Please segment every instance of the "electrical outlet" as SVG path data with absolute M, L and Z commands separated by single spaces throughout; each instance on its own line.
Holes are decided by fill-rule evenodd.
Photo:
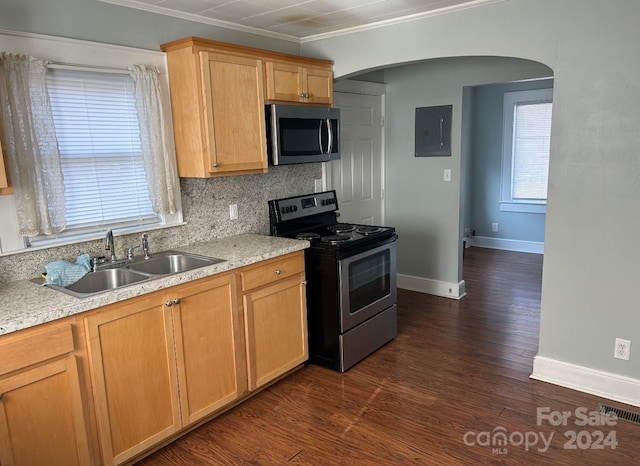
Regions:
M 499 224 L 497 223 L 492 223 L 492 232 L 498 232 Z
M 314 179 L 314 192 L 321 192 L 322 190 L 322 179 Z
M 629 360 L 630 355 L 631 341 L 618 338 L 615 339 L 615 344 L 614 357 L 620 359 L 625 360 Z
M 229 207 L 229 212 L 230 220 L 237 220 L 238 218 L 238 208 L 237 204 L 230 204 Z

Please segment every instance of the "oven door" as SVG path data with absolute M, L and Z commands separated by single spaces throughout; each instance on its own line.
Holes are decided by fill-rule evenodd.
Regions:
M 340 287 L 340 305 L 341 333 L 345 332 L 393 305 L 396 304 L 397 298 L 396 269 L 396 244 L 394 240 L 349 257 L 340 260 L 338 264 Z

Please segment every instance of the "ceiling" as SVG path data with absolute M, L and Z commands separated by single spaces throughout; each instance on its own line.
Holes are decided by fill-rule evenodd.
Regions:
M 99 0 L 105 2 L 125 6 L 229 28 L 300 42 L 396 22 L 402 22 L 430 15 L 446 13 L 455 10 L 473 7 L 505 0 Z

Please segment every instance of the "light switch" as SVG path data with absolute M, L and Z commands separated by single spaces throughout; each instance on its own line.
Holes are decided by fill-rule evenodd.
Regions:
M 450 182 L 451 180 L 451 169 L 445 169 L 444 172 L 444 176 L 443 178 L 445 182 Z

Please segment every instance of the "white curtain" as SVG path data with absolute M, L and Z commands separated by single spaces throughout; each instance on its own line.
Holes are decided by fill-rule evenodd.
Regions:
M 147 67 L 143 65 L 135 65 L 129 68 L 134 81 L 134 91 L 139 122 L 143 158 L 152 205 L 154 212 L 164 214 L 172 214 L 176 212 L 176 192 L 178 188 L 178 181 L 174 150 L 169 123 L 165 117 L 164 101 L 158 79 L 159 71 L 156 67 Z
M 66 228 L 65 213 L 65 196 L 63 178 L 53 119 L 45 77 L 47 66 L 46 61 L 22 55 L 0 53 L 0 108 L 11 179 L 14 190 L 19 224 L 21 234 L 31 236 L 59 233 Z

